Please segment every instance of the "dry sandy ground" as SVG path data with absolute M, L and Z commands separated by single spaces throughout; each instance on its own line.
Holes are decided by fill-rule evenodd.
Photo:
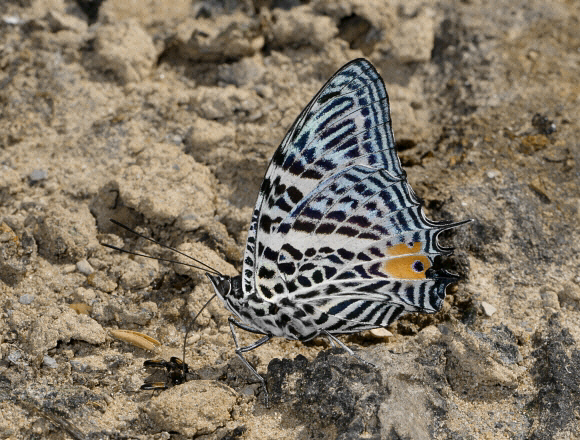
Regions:
M 580 3 L 573 0 L 422 1 L 342 0 L 238 0 L 197 2 L 189 0 L 3 0 L 0 9 L 0 438 L 63 438 L 374 439 L 580 439 L 580 332 L 579 211 Z M 179 248 L 232 275 L 240 270 L 245 237 L 259 184 L 272 154 L 295 117 L 330 75 L 347 61 L 363 56 L 372 61 L 385 78 L 392 105 L 393 127 L 404 166 L 431 219 L 476 219 L 444 239 L 457 249 L 447 266 L 465 277 L 448 296 L 443 311 L 433 316 L 409 316 L 391 326 L 392 336 L 359 335 L 341 339 L 379 367 L 376 371 L 320 341 L 305 344 L 277 339 L 247 356 L 267 379 L 273 405 L 265 409 L 261 389 L 235 357 L 225 310 L 216 300 L 201 315 L 187 344 L 187 358 L 195 379 L 160 393 L 138 390 L 151 371 L 143 368 L 143 360 L 179 355 L 187 316 L 196 312 L 212 293 L 202 272 L 112 251 L 99 243 L 108 243 L 168 259 L 175 256 L 110 224 L 111 216 L 166 244 Z M 141 332 L 162 342 L 150 350 L 112 336 L 119 329 Z M 249 344 L 255 336 L 239 332 L 243 343 Z

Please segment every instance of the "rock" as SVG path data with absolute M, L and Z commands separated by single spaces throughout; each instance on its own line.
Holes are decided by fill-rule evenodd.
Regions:
M 544 307 L 549 308 L 555 310 L 560 310 L 560 299 L 558 294 L 551 288 L 547 286 L 542 286 L 540 289 L 540 296 L 544 305 Z
M 57 204 L 51 204 L 39 215 L 30 218 L 31 223 L 35 224 L 34 234 L 38 247 L 39 254 L 48 260 L 66 263 L 72 263 L 87 257 L 90 252 L 101 246 L 96 239 L 96 227 L 95 222 L 86 205 L 67 207 Z
M 244 89 L 239 89 L 233 86 L 225 87 L 198 87 L 192 98 L 192 105 L 202 118 L 209 119 L 219 120 L 233 117 L 234 115 L 243 116 L 253 119 L 255 118 L 251 117 L 261 110 L 261 100 L 255 91 Z
M 309 45 L 320 48 L 326 44 L 339 33 L 336 26 L 329 17 L 316 15 L 309 5 L 304 5 L 289 10 L 277 9 L 272 12 L 273 24 L 271 25 L 272 43 L 274 46 L 295 45 Z
M 268 385 L 272 402 L 282 412 L 291 411 L 305 428 L 307 437 L 318 436 L 322 438 L 430 438 L 430 428 L 437 423 L 437 414 L 445 414 L 445 403 L 436 389 L 444 380 L 443 369 L 435 362 L 417 362 L 416 356 L 410 353 L 394 354 L 381 344 L 360 355 L 377 364 L 377 370 L 344 353 L 340 348 L 323 351 L 310 363 L 303 355 L 293 359 L 273 359 L 268 366 Z M 437 354 L 438 359 L 442 357 L 442 352 Z
M 571 281 L 565 281 L 562 288 L 557 294 L 560 301 L 572 304 L 576 306 L 576 307 L 580 306 L 580 287 L 578 284 Z
M 435 24 L 433 11 L 428 8 L 424 8 L 416 17 L 406 20 L 398 27 L 396 32 L 391 41 L 392 50 L 393 56 L 403 63 L 418 62 L 425 62 L 430 60 L 435 40 Z
M 425 347 L 429 346 L 433 344 L 441 337 L 441 333 L 437 327 L 433 325 L 429 325 L 431 326 L 426 327 L 420 331 L 416 338 L 416 342 L 422 346 Z
M 375 329 L 371 329 L 369 332 L 372 336 L 373 337 L 377 339 L 386 339 L 393 336 L 393 334 L 388 330 L 384 328 L 377 328 Z
M 150 27 L 175 20 L 182 19 L 194 13 L 193 6 L 189 0 L 172 0 L 169 2 L 166 0 L 147 0 L 146 6 L 132 2 L 114 1 L 106 1 L 101 3 L 98 12 L 98 20 L 102 23 L 112 23 L 130 19 L 136 19 L 143 27 Z
M 116 77 L 124 83 L 142 80 L 149 75 L 157 56 L 155 47 L 151 38 L 135 19 L 130 19 L 125 21 L 109 24 L 98 25 L 95 30 L 94 51 L 95 49 L 94 67 L 104 72 L 113 72 Z
M 34 295 L 30 294 L 24 294 L 19 297 L 19 302 L 22 304 L 27 305 L 31 304 L 34 300 Z
M 74 292 L 72 299 L 76 302 L 81 303 L 85 303 L 89 304 L 97 297 L 96 293 L 93 289 L 89 289 L 82 287 L 77 287 Z
M 486 316 L 490 317 L 497 312 L 497 308 L 490 304 L 484 301 L 481 302 L 481 307 L 483 312 Z
M 237 400 L 236 393 L 225 386 L 212 381 L 195 380 L 170 389 L 153 398 L 145 409 L 147 415 L 156 429 L 164 431 L 175 432 L 190 438 L 203 435 L 210 435 L 220 428 L 225 426 L 231 419 L 231 413 Z
M 2 222 L 0 225 L 0 281 L 10 286 L 15 286 L 23 280 L 27 273 L 34 265 L 36 260 L 37 248 L 34 238 L 26 231 L 23 232 L 21 240 L 16 234 L 6 223 Z
M 488 392 L 494 387 L 501 387 L 514 388 L 518 386 L 517 375 L 512 369 L 495 360 L 491 350 L 474 336 L 461 330 L 457 332 L 448 333 L 445 338 L 448 362 L 446 368 L 447 377 L 453 390 L 463 394 L 477 392 Z
M 86 356 L 76 357 L 72 360 L 70 362 L 71 367 L 74 371 L 82 373 L 105 373 L 108 369 L 106 364 L 101 356 L 88 355 L 90 356 Z
M 198 161 L 205 163 L 211 163 L 212 159 L 216 159 L 216 153 L 218 149 L 230 148 L 234 145 L 235 139 L 235 128 L 229 124 L 225 124 L 211 120 L 200 118 L 196 118 L 188 132 L 185 141 L 187 147 L 186 151 L 194 157 Z
M 147 301 L 140 304 L 130 303 L 119 299 L 113 298 L 105 304 L 101 302 L 94 304 L 90 315 L 101 324 L 112 323 L 125 328 L 130 328 L 136 326 L 144 326 L 150 323 L 158 314 L 158 309 L 155 303 Z
M 264 38 L 261 34 L 259 21 L 240 13 L 217 16 L 215 20 L 209 20 L 201 18 L 196 20 L 186 20 L 177 27 L 176 37 L 172 43 L 176 50 L 183 56 L 192 60 L 209 62 L 224 61 L 228 59 L 252 56 L 264 46 Z
M 137 257 L 133 258 L 124 258 L 123 263 L 115 268 L 112 272 L 113 275 L 119 279 L 119 283 L 123 288 L 131 290 L 137 290 L 149 286 L 159 275 L 159 264 L 157 260 L 141 257 Z
M 67 14 L 63 14 L 55 10 L 51 10 L 46 14 L 45 19 L 48 23 L 51 31 L 54 32 L 58 32 L 64 30 L 69 31 L 73 31 L 77 33 L 82 34 L 86 32 L 88 28 L 86 21 L 83 20 L 73 15 Z
M 100 272 L 95 272 L 91 274 L 87 277 L 87 281 L 88 285 L 104 292 L 110 293 L 114 291 L 117 287 L 117 283 L 106 274 L 99 271 Z
M 228 84 L 232 84 L 238 87 L 247 86 L 253 84 L 259 85 L 266 71 L 261 55 L 256 55 L 252 57 L 246 57 L 237 62 L 229 64 L 220 64 L 218 67 L 218 79 Z
M 44 355 L 48 350 L 56 347 L 59 341 L 67 343 L 72 339 L 85 341 L 91 344 L 102 344 L 106 338 L 106 334 L 103 328 L 93 319 L 85 315 L 81 315 L 76 313 L 67 307 L 61 308 L 53 307 L 42 315 L 30 323 L 27 337 L 30 353 L 38 359 L 42 360 Z
M 117 203 L 119 207 L 123 206 L 139 213 L 153 222 L 160 225 L 171 224 L 183 231 L 195 230 L 213 218 L 215 211 L 214 202 L 215 188 L 212 184 L 212 175 L 207 167 L 197 163 L 191 156 L 183 155 L 178 147 L 168 144 L 155 144 L 140 153 L 137 162 L 124 169 L 119 173 L 115 185 L 118 189 L 119 197 Z M 142 190 L 147 187 L 147 191 Z
M 31 185 L 37 184 L 38 183 L 48 178 L 48 173 L 46 170 L 42 169 L 37 169 L 32 171 L 29 175 L 29 181 Z
M 81 273 L 88 276 L 94 272 L 94 269 L 86 259 L 85 259 L 78 261 L 76 264 L 76 269 Z
M 531 373 L 537 388 L 536 394 L 529 404 L 535 409 L 538 421 L 532 427 L 530 438 L 540 439 L 547 438 L 557 438 L 564 434 L 564 439 L 567 432 L 575 432 L 578 426 L 577 409 L 580 405 L 580 353 L 577 343 L 568 330 L 562 327 L 558 318 L 554 317 L 548 321 L 547 327 L 537 332 L 534 336 L 534 350 L 531 354 L 535 360 Z
M 47 368 L 56 369 L 58 366 L 58 364 L 55 359 L 47 355 L 46 354 L 43 358 L 43 366 Z

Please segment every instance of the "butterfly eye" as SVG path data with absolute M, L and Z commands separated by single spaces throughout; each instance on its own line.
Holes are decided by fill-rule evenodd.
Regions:
M 230 278 L 225 278 L 222 282 L 220 286 L 222 291 L 224 295 L 228 295 L 231 291 L 231 285 Z

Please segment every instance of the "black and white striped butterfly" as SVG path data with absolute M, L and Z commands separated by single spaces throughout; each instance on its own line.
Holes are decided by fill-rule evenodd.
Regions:
M 343 66 L 323 87 L 298 117 L 273 156 L 260 189 L 249 230 L 241 275 L 234 277 L 225 276 L 212 269 L 207 274 L 217 295 L 232 314 L 230 325 L 238 356 L 266 389 L 264 380 L 244 358 L 242 353 L 255 349 L 275 336 L 304 341 L 322 335 L 354 354 L 334 336 L 387 326 L 403 314 L 413 312 L 436 313 L 442 306 L 447 286 L 458 280 L 458 276 L 434 267 L 436 257 L 450 254 L 453 250 L 439 246 L 438 237 L 441 232 L 468 222 L 433 222 L 426 218 L 417 197 L 408 182 L 397 155 L 391 125 L 388 96 L 382 79 L 374 67 L 365 59 L 357 59 Z M 240 347 L 234 327 L 264 336 L 249 347 Z M 174 363 L 185 369 L 185 363 Z M 169 369 L 170 363 L 159 363 Z

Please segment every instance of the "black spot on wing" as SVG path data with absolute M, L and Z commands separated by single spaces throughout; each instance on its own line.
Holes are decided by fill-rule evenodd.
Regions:
M 306 276 L 300 275 L 299 275 L 297 279 L 298 283 L 303 287 L 310 287 L 312 286 L 312 282 Z
M 324 278 L 322 273 L 320 270 L 316 270 L 312 275 L 312 280 L 317 284 L 322 282 Z
M 339 248 L 337 251 L 340 257 L 346 260 L 351 260 L 354 258 L 355 254 L 352 252 L 342 248 Z
M 284 263 L 279 263 L 278 265 L 279 271 L 287 275 L 291 275 L 296 271 L 296 267 L 294 263 L 292 262 L 288 262 Z
M 344 235 L 348 237 L 353 237 L 357 235 L 358 233 L 359 232 L 355 229 L 351 227 L 347 226 L 342 226 L 336 231 L 338 235 L 339 234 Z
M 340 95 L 340 91 L 333 91 L 321 96 L 317 101 L 317 104 L 321 105 L 325 103 L 331 99 L 335 97 Z
M 292 186 L 287 189 L 287 193 L 291 201 L 295 204 L 299 202 L 303 197 L 303 194 L 296 187 Z
M 269 260 L 274 262 L 277 261 L 278 255 L 278 253 L 269 247 L 264 248 L 263 257 Z
M 330 213 L 326 216 L 329 219 L 335 220 L 338 222 L 343 222 L 346 218 L 346 213 L 343 211 L 338 210 Z
M 303 256 L 302 252 L 295 248 L 290 244 L 286 243 L 282 246 L 281 250 L 287 252 L 293 259 L 298 261 L 302 260 Z
M 270 299 L 274 296 L 273 294 L 268 287 L 261 285 L 260 286 L 260 290 L 264 296 L 265 297 L 269 299 Z
M 331 234 L 336 229 L 336 225 L 332 223 L 321 223 L 316 229 L 316 233 L 319 234 Z
M 261 266 L 258 272 L 258 276 L 261 278 L 268 279 L 273 279 L 276 274 L 277 273 L 273 270 L 270 270 L 265 267 L 265 266 Z
M 293 225 L 293 229 L 299 231 L 300 231 L 308 233 L 312 232 L 316 228 L 316 224 L 314 222 L 302 220 L 296 220 Z
M 263 214 L 260 219 L 260 229 L 266 233 L 270 233 L 270 229 L 271 227 L 272 221 L 271 217 L 266 214 Z
M 371 223 L 366 217 L 362 216 L 353 216 L 348 219 L 348 223 L 354 224 L 362 228 L 368 228 L 371 224 Z
M 316 170 L 312 168 L 310 168 L 301 174 L 301 178 L 320 180 L 323 176 L 323 174 Z

